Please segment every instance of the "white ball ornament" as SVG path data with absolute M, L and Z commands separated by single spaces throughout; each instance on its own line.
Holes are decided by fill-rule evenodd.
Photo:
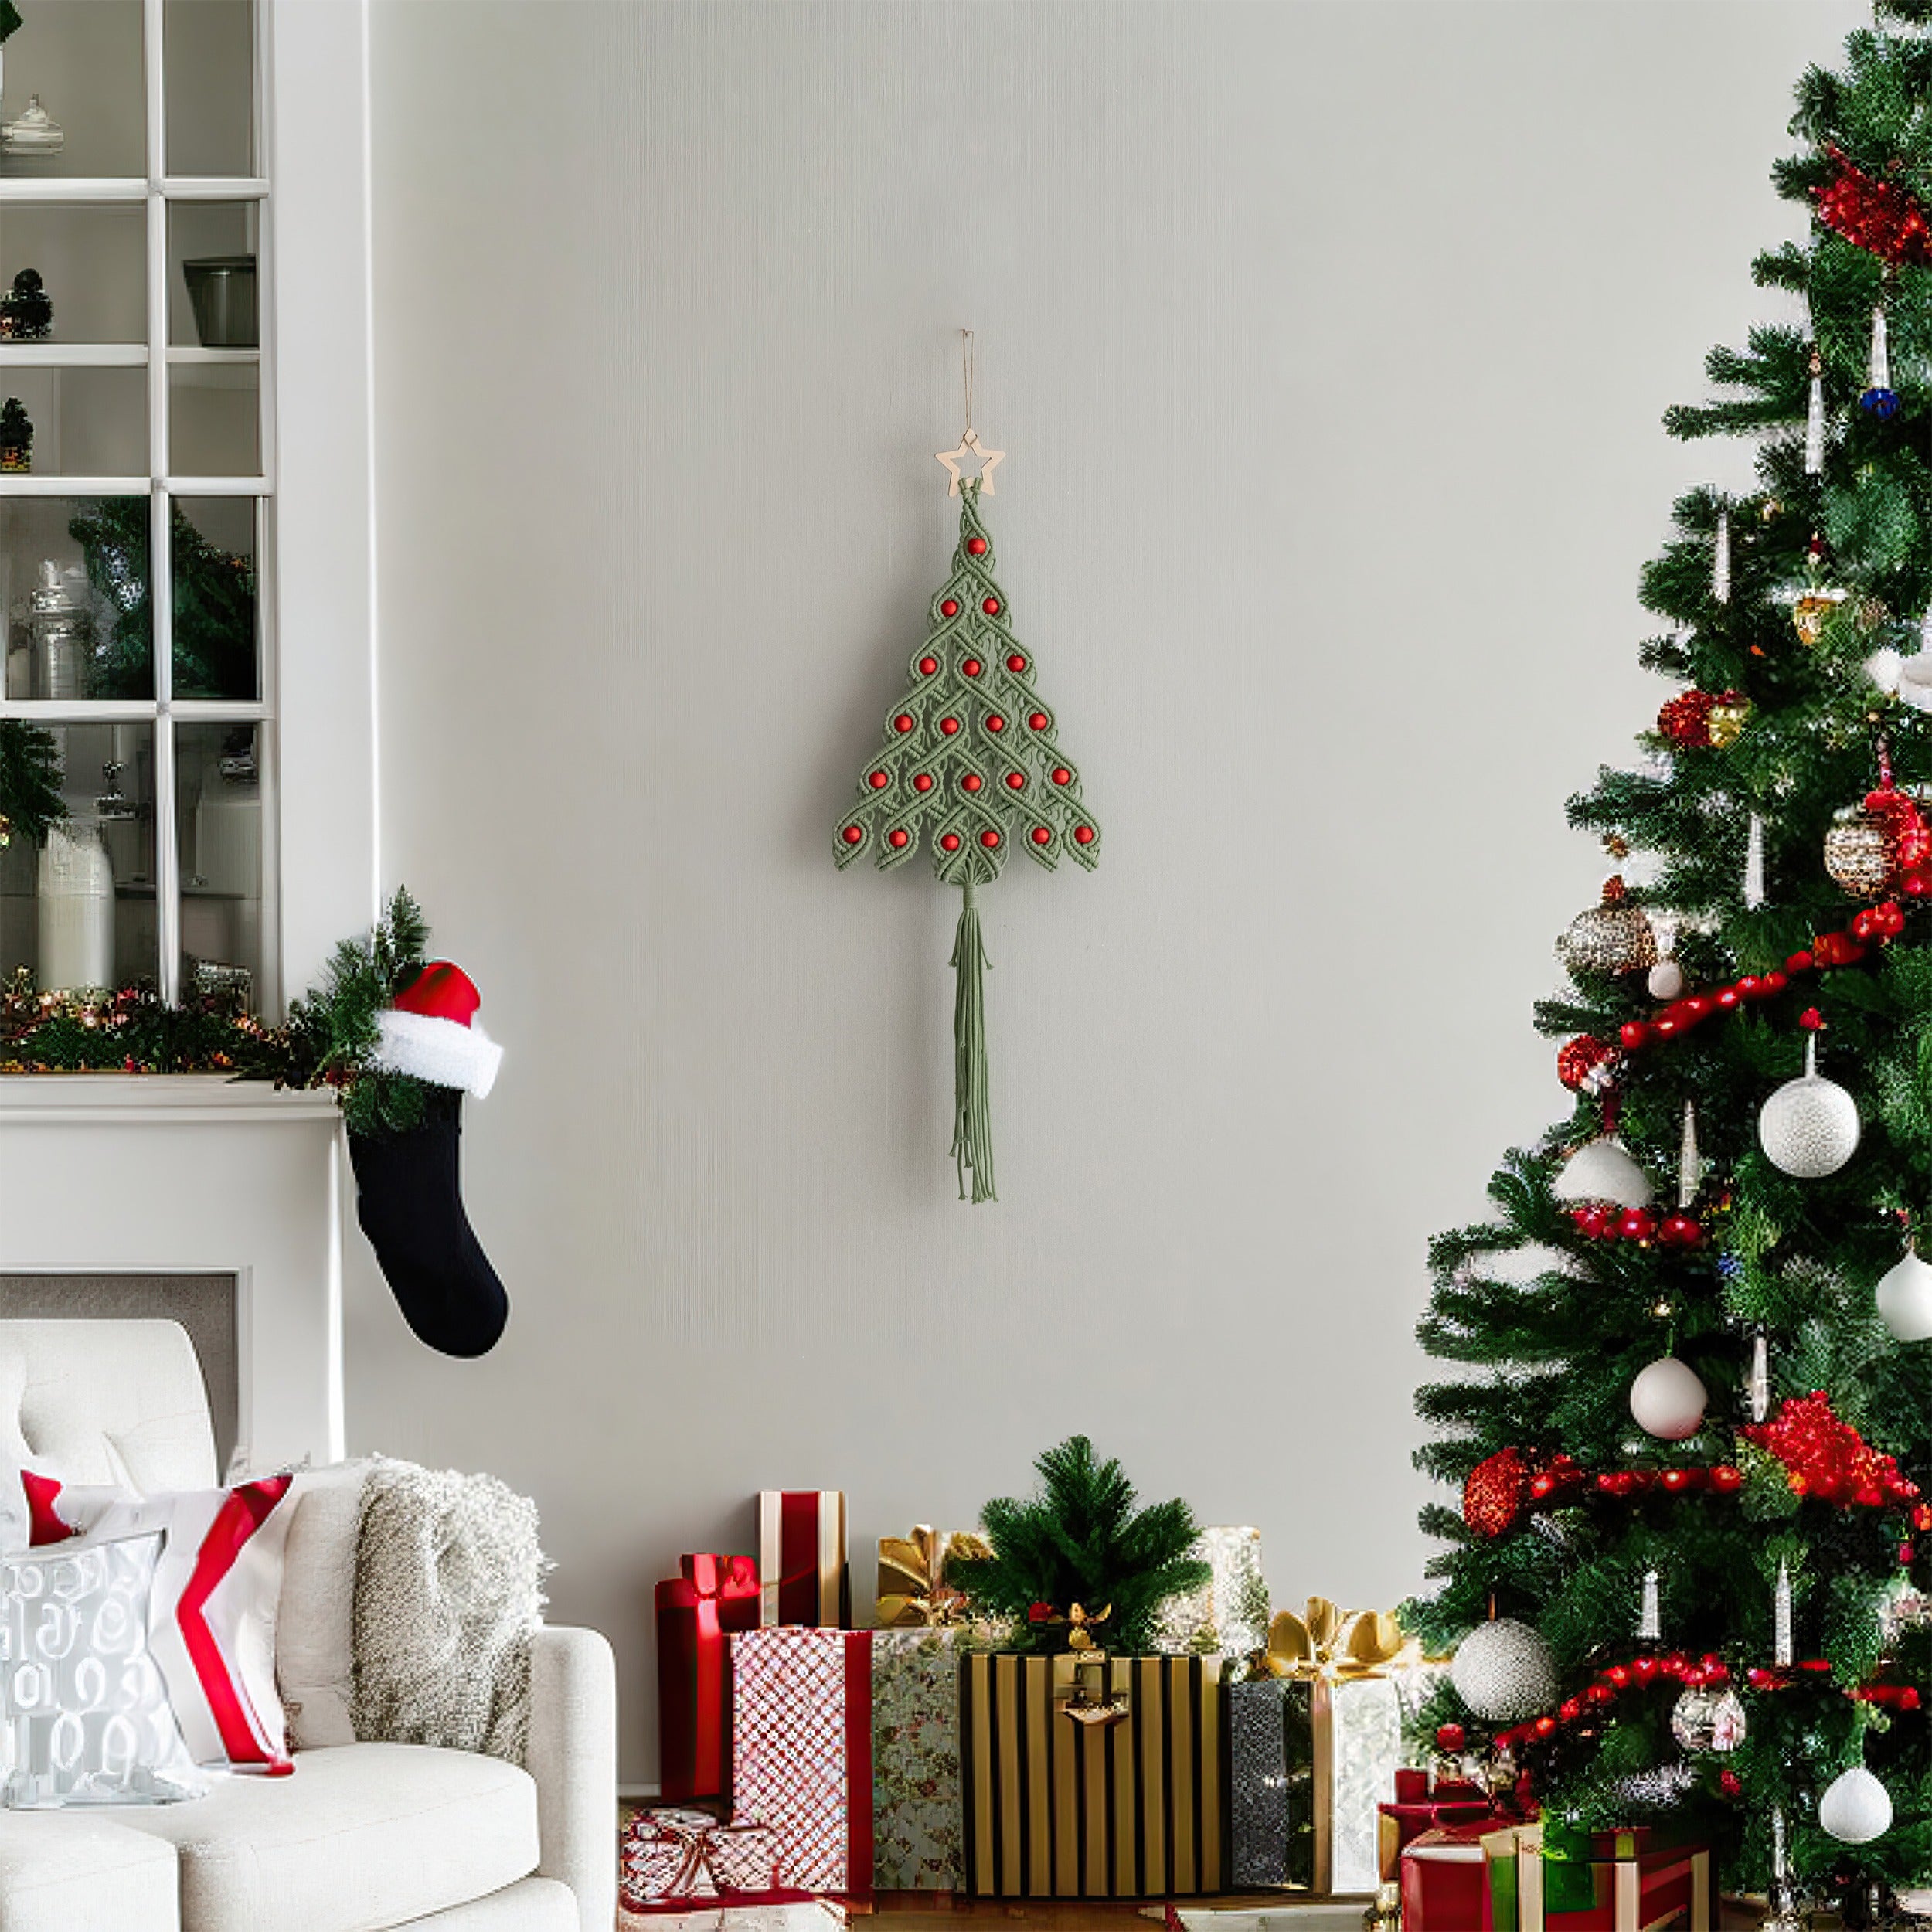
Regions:
M 1614 1136 L 1604 1135 L 1582 1146 L 1569 1156 L 1552 1182 L 1551 1193 L 1555 1200 L 1569 1203 L 1604 1202 L 1627 1208 L 1641 1208 L 1650 1205 L 1655 1197 L 1653 1186 L 1643 1170 Z
M 1560 1685 L 1553 1655 L 1538 1631 L 1519 1620 L 1503 1618 L 1479 1625 L 1458 1645 L 1450 1670 L 1452 1683 L 1462 1701 L 1475 1716 L 1489 1723 L 1518 1723 L 1543 1713 L 1557 1702 Z
M 1917 1255 L 1915 1245 L 1877 1282 L 1876 1291 L 1876 1310 L 1893 1336 L 1902 1342 L 1914 1342 L 1932 1338 L 1932 1267 Z
M 1836 1172 L 1850 1160 L 1859 1145 L 1861 1128 L 1855 1101 L 1846 1090 L 1816 1073 L 1816 1036 L 1808 1039 L 1806 1073 L 1778 1087 L 1764 1104 L 1758 1124 L 1760 1146 L 1774 1165 L 1794 1178 L 1817 1179 Z
M 1664 958 L 1651 969 L 1647 979 L 1647 988 L 1651 997 L 1661 1002 L 1672 1002 L 1682 996 L 1687 983 L 1682 968 L 1674 958 Z
M 1667 1356 L 1651 1362 L 1634 1377 L 1629 1394 L 1629 1408 L 1638 1424 L 1652 1437 L 1667 1441 L 1680 1441 L 1696 1434 L 1702 1425 L 1708 1400 L 1707 1392 L 1699 1377 L 1685 1364 L 1675 1357 Z
M 1818 1822 L 1832 1837 L 1847 1844 L 1865 1844 L 1881 1836 L 1890 1828 L 1893 1819 L 1893 1803 L 1883 1783 L 1862 1764 L 1845 1770 L 1828 1787 L 1819 1800 Z

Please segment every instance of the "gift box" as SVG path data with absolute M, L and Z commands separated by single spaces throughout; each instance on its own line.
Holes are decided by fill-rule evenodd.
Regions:
M 967 1655 L 959 1672 L 965 1889 L 975 1896 L 1155 1897 L 1216 1892 L 1226 1887 L 1224 1683 L 1219 1657 L 1076 1658 L 1074 1655 Z M 1104 1696 L 1080 1701 L 1076 1679 L 1085 1672 L 1100 1679 Z
M 1412 1664 L 1393 1618 L 1374 1612 L 1343 1612 L 1325 1599 L 1311 1599 L 1305 1617 L 1284 1611 L 1274 1618 L 1258 1675 L 1229 1687 L 1231 1876 L 1236 1887 L 1300 1889 L 1318 1895 L 1373 1893 L 1383 1875 L 1379 1805 L 1393 1794 L 1395 1773 L 1403 1763 L 1403 1677 Z
M 759 1496 L 760 1622 L 764 1626 L 801 1625 L 840 1628 L 850 1624 L 845 1499 L 842 1492 L 760 1492 Z
M 731 1637 L 733 1824 L 768 1826 L 780 1835 L 784 1883 L 810 1891 L 856 1896 L 870 1893 L 873 1883 L 871 1633 L 786 1625 L 747 1631 Z
M 641 1914 L 621 1906 L 617 1917 L 617 1932 L 839 1932 L 849 1921 L 845 1906 L 829 1899 L 811 1898 L 794 1903 L 750 1905 L 721 1901 L 706 1908 Z
M 1402 1932 L 1497 1932 L 1492 1917 L 1491 1856 L 1505 1855 L 1512 1870 L 1515 1843 L 1513 1831 L 1480 1824 L 1469 1824 L 1427 1830 L 1404 1847 L 1400 1862 Z
M 1402 1767 L 1393 1774 L 1394 1799 L 1378 1805 L 1379 1876 L 1386 1882 L 1399 1877 L 1400 1855 L 1407 1845 L 1427 1831 L 1451 1825 L 1481 1822 L 1495 1815 L 1498 1808 L 1488 1793 L 1476 1784 L 1464 1779 L 1433 1779 L 1428 1770 Z
M 1568 1855 L 1550 1860 L 1543 1827 L 1529 1824 L 1485 1839 L 1488 1907 L 1484 1932 L 1655 1932 L 1668 1926 L 1682 1932 L 1712 1932 L 1718 1920 L 1713 1862 L 1708 1848 L 1700 1844 L 1660 1845 L 1645 1831 L 1598 1834 L 1587 1848 L 1566 1848 Z
M 701 1810 L 659 1807 L 637 1813 L 625 1828 L 620 1856 L 620 1900 L 624 1911 L 654 1917 L 726 1904 L 740 1907 L 809 1901 L 811 1894 L 786 1885 L 782 1840 L 778 1832 L 763 1827 L 726 1825 Z
M 909 1536 L 879 1539 L 876 1621 L 878 1628 L 948 1626 L 965 1621 L 969 1613 L 966 1598 L 944 1581 L 944 1566 L 950 1555 L 983 1560 L 992 1553 L 985 1539 L 973 1532 L 937 1532 L 930 1526 L 919 1525 Z
M 661 1794 L 668 1799 L 719 1797 L 728 1788 L 730 1699 L 728 1644 L 731 1633 L 757 1627 L 760 1612 L 760 1592 L 755 1563 L 749 1556 L 706 1555 L 684 1556 L 680 1577 L 658 1583 L 655 1590 Z
M 1270 1609 L 1263 1568 L 1260 1532 L 1255 1528 L 1221 1526 L 1202 1530 L 1188 1554 L 1210 1566 L 1210 1579 L 1199 1588 L 1168 1597 L 1158 1611 L 1151 1648 L 1163 1654 L 1217 1654 L 1244 1658 L 1266 1646 Z
M 961 1657 L 988 1648 L 986 1636 L 975 1626 L 882 1630 L 872 1632 L 872 1739 L 875 1887 L 880 1890 L 957 1891 L 964 1885 L 960 1721 L 960 1670 Z

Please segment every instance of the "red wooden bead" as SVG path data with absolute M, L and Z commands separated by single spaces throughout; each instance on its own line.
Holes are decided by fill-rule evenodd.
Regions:
M 969 554 L 978 556 L 984 555 L 988 549 L 987 540 L 982 537 L 975 536 L 968 539 L 965 546 Z
M 980 675 L 983 668 L 981 661 L 975 658 L 968 658 L 963 661 L 961 667 L 964 674 L 970 677 L 976 677 Z
M 997 831 L 988 829 L 980 834 L 980 842 L 983 846 L 989 849 L 997 847 L 1001 842 L 1001 835 Z
M 1041 712 L 1036 712 L 1030 714 L 1028 719 L 1029 728 L 1036 732 L 1043 731 L 1049 727 L 1050 721 L 1047 715 Z
M 1607 1705 L 1614 1701 L 1616 1695 L 1615 1690 L 1607 1684 L 1598 1683 L 1590 1686 L 1585 1695 L 1590 1703 L 1598 1706 Z
M 959 849 L 961 841 L 957 835 L 949 832 L 941 835 L 940 842 L 942 849 L 949 852 L 956 851 Z
M 1726 1011 L 1734 1009 L 1740 1002 L 1740 994 L 1735 987 L 1726 986 L 1719 989 L 1712 997 L 1716 1008 Z
M 1032 841 L 1037 845 L 1044 845 L 1050 842 L 1052 835 L 1049 828 L 1044 825 L 1034 827 L 1031 834 Z
M 1075 827 L 1073 835 L 1076 842 L 1083 845 L 1091 844 L 1095 835 L 1094 830 L 1090 825 L 1083 825 Z
M 1055 767 L 1050 774 L 1052 782 L 1056 785 L 1063 786 L 1070 782 L 1072 774 L 1069 768 L 1062 766 Z
M 872 789 L 883 789 L 889 784 L 889 775 L 882 770 L 876 770 L 869 774 L 868 782 Z
M 995 713 L 988 716 L 985 721 L 986 730 L 996 733 L 1004 730 L 1005 721 L 1002 716 Z
M 935 782 L 931 774 L 922 773 L 915 776 L 913 781 L 916 790 L 922 793 L 930 791 Z
M 918 663 L 918 669 L 922 675 L 930 676 L 936 673 L 938 668 L 937 660 L 930 656 L 921 658 Z
M 998 614 L 1001 608 L 1000 600 L 996 597 L 989 596 L 982 600 L 982 609 L 988 615 Z
M 1647 1209 L 1631 1209 L 1624 1211 L 1617 1222 L 1617 1233 L 1624 1239 L 1641 1242 L 1650 1240 L 1655 1231 L 1655 1219 Z
M 1577 1699 L 1566 1699 L 1559 1706 L 1558 1716 L 1565 1722 L 1573 1722 L 1582 1714 L 1583 1706 Z
M 1022 654 L 1015 653 L 1009 655 L 1005 661 L 1007 669 L 1016 674 L 1024 672 L 1027 666 L 1027 660 Z
M 1546 1738 L 1554 1734 L 1558 1727 L 1555 1719 L 1547 1716 L 1539 1717 L 1535 1722 L 1534 1729 L 1537 1735 Z
M 1620 1665 L 1611 1667 L 1605 1673 L 1606 1679 L 1614 1686 L 1620 1689 L 1627 1686 L 1631 1681 L 1631 1672 L 1627 1666 Z
M 845 828 L 842 835 L 845 842 L 849 845 L 855 845 L 862 840 L 863 834 L 862 828 L 855 824 Z
M 910 731 L 913 727 L 915 721 L 910 715 L 901 713 L 896 716 L 893 722 L 895 730 L 902 733 Z
M 957 717 L 947 716 L 940 720 L 940 728 L 943 734 L 949 736 L 956 734 L 961 728 L 960 721 Z
M 1016 791 L 1023 789 L 1026 781 L 1022 773 L 1013 771 L 1008 774 L 1005 781 L 1009 788 Z
M 962 788 L 969 793 L 976 792 L 981 788 L 983 781 L 978 774 L 968 773 L 961 778 Z
M 895 828 L 889 835 L 889 843 L 896 849 L 903 849 L 909 842 L 909 833 L 904 828 Z
M 960 607 L 956 600 L 948 598 L 943 600 L 940 607 L 941 615 L 949 618 L 957 614 Z
M 1620 1029 L 1620 1039 L 1625 1048 L 1635 1049 L 1644 1045 L 1651 1036 L 1651 1028 L 1646 1022 L 1632 1020 L 1624 1023 Z

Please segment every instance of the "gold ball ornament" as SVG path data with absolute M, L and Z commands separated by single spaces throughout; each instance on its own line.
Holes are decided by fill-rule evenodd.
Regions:
M 1577 916 L 1556 946 L 1558 961 L 1572 971 L 1614 975 L 1650 968 L 1658 957 L 1655 930 L 1642 908 L 1627 903 L 1623 880 L 1614 876 L 1605 883 L 1600 904 Z
M 1798 593 L 1792 600 L 1791 613 L 1794 630 L 1801 642 L 1807 646 L 1816 646 L 1822 639 L 1828 620 L 1846 597 L 1844 590 L 1814 587 Z
M 1841 809 L 1825 836 L 1823 851 L 1824 866 L 1829 876 L 1846 893 L 1861 898 L 1875 897 L 1886 890 L 1898 875 L 1898 842 L 1894 828 L 1860 805 Z
M 1723 750 L 1735 742 L 1742 732 L 1751 710 L 1750 700 L 1727 695 L 1713 704 L 1707 715 L 1706 733 L 1712 747 Z

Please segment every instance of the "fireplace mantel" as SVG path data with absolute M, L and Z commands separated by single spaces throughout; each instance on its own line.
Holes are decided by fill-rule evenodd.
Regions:
M 141 1121 L 159 1124 L 230 1119 L 260 1122 L 333 1119 L 338 1110 L 332 1092 L 282 1090 L 264 1083 L 241 1081 L 225 1075 L 177 1075 L 63 1073 L 0 1076 L 0 1124 L 12 1115 L 36 1121 Z

